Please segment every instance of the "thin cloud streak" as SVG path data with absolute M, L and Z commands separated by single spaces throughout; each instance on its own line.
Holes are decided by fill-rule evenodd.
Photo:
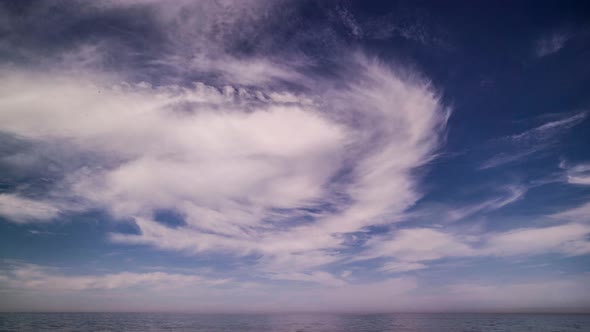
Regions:
M 528 130 L 521 133 L 508 136 L 498 140 L 498 144 L 506 145 L 510 149 L 516 150 L 511 153 L 502 152 L 492 157 L 485 161 L 480 165 L 479 169 L 483 170 L 498 167 L 510 163 L 516 162 L 521 160 L 545 149 L 554 144 L 558 135 L 579 124 L 586 119 L 586 112 L 580 112 L 576 114 L 559 120 L 551 121 L 537 127 Z

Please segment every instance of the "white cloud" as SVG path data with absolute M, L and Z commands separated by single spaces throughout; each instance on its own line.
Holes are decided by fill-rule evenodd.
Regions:
M 441 144 L 448 114 L 428 80 L 402 68 L 395 69 L 359 53 L 347 57 L 342 77 L 355 78 L 336 82 L 320 75 L 302 75 L 314 65 L 305 56 L 238 56 L 227 50 L 264 30 L 265 17 L 279 8 L 266 1 L 195 2 L 182 0 L 176 7 L 157 1 L 130 0 L 79 4 L 80 15 L 103 15 L 112 10 L 131 16 L 142 10 L 160 40 L 162 52 L 147 61 L 165 73 L 188 73 L 177 77 L 203 77 L 208 83 L 172 85 L 164 77 L 160 86 L 126 83 L 135 73 L 124 70 L 103 75 L 101 64 L 117 50 L 116 41 L 106 38 L 94 48 L 82 43 L 59 54 L 59 65 L 44 73 L 5 68 L 0 86 L 0 131 L 29 140 L 64 146 L 70 154 L 91 155 L 93 160 L 63 174 L 65 179 L 53 187 L 49 196 L 66 201 L 76 200 L 81 206 L 105 208 L 117 218 L 134 218 L 141 234 L 111 234 L 113 242 L 150 245 L 156 248 L 198 254 L 205 251 L 240 255 L 257 254 L 259 269 L 265 273 L 316 273 L 308 269 L 343 259 L 338 251 L 345 246 L 342 234 L 361 230 L 367 226 L 392 222 L 421 197 L 419 178 L 413 171 L 432 160 Z M 174 228 L 167 227 L 154 220 L 156 210 L 171 209 L 183 216 L 187 224 Z M 42 8 L 34 15 L 41 15 L 48 8 Z
M 575 165 L 569 165 L 564 162 L 562 162 L 559 167 L 565 169 L 566 173 L 567 182 L 571 184 L 586 185 L 590 185 L 590 164 L 586 163 L 583 163 Z
M 524 142 L 538 140 L 544 140 L 560 132 L 560 131 L 568 129 L 578 124 L 583 121 L 586 117 L 586 112 L 580 112 L 576 114 L 559 120 L 551 121 L 539 126 L 521 133 L 509 136 L 508 139 L 519 142 Z
M 424 262 L 437 260 L 442 258 L 457 257 L 503 256 L 535 255 L 549 253 L 558 253 L 566 255 L 584 255 L 590 253 L 590 242 L 587 238 L 590 234 L 590 226 L 583 224 L 569 223 L 560 225 L 547 227 L 514 229 L 506 232 L 490 233 L 482 235 L 459 235 L 431 228 L 413 228 L 396 230 L 391 236 L 375 237 L 368 241 L 365 253 L 359 256 L 357 260 L 371 259 L 381 257 L 391 257 L 394 261 L 387 261 L 382 267 L 382 271 L 401 272 L 425 268 Z
M 506 206 L 514 203 L 522 199 L 528 190 L 525 186 L 519 185 L 509 185 L 501 188 L 501 191 L 505 192 L 503 195 L 484 200 L 478 203 L 457 208 L 451 208 L 444 212 L 450 221 L 454 221 L 462 219 L 483 211 L 488 212 L 500 209 Z
M 582 175 L 568 176 L 568 182 L 574 184 L 586 185 L 590 185 L 590 175 L 586 174 Z
M 47 221 L 55 217 L 59 214 L 60 210 L 50 203 L 30 199 L 14 194 L 0 194 L 0 215 L 10 222 L 21 223 Z
M 20 77 L 2 86 L 2 91 L 6 93 L 13 88 L 23 88 L 23 93 L 4 100 L 2 104 L 4 110 L 0 115 L 3 130 L 32 139 L 57 138 L 67 139 L 80 150 L 98 153 L 110 159 L 124 161 L 117 168 L 91 171 L 89 167 L 69 176 L 76 194 L 109 206 L 114 212 L 126 215 L 140 214 L 160 205 L 167 207 L 186 201 L 194 203 L 212 201 L 218 204 L 227 204 L 231 201 L 246 200 L 261 207 L 281 207 L 301 204 L 322 194 L 322 186 L 338 165 L 344 142 L 342 129 L 313 112 L 300 106 L 260 105 L 258 111 L 251 113 L 242 112 L 230 100 L 235 96 L 226 96 L 211 87 L 200 85 L 193 90 L 175 88 L 156 90 L 145 88 L 131 88 L 124 91 L 88 85 L 67 78 L 60 82 L 51 81 L 44 77 L 26 78 Z M 206 106 L 197 108 L 196 114 L 180 114 L 173 109 L 182 103 L 203 101 L 227 108 L 223 111 L 215 112 Z M 48 103 L 49 95 L 62 95 L 68 98 L 54 98 Z
M 340 258 L 329 251 L 343 246 L 339 234 L 358 231 L 366 226 L 389 222 L 420 198 L 417 179 L 412 171 L 430 161 L 439 145 L 448 115 L 427 83 L 417 78 L 404 78 L 383 64 L 359 56 L 355 59 L 358 82 L 349 82 L 341 89 L 328 88 L 320 95 L 227 86 L 220 88 L 199 83 L 192 87 L 116 84 L 113 77 L 68 76 L 48 75 L 9 71 L 0 85 L 0 130 L 31 140 L 58 141 L 69 145 L 71 150 L 94 154 L 98 163 L 84 166 L 68 174 L 58 195 L 85 199 L 87 205 L 106 208 L 118 217 L 135 219 L 141 230 L 139 235 L 113 234 L 112 239 L 118 242 L 147 244 L 164 249 L 195 253 L 218 250 L 237 254 L 262 253 L 264 264 L 275 269 L 303 268 L 325 264 Z M 173 230 L 150 220 L 157 209 L 174 209 L 185 217 L 187 225 Z M 301 214 L 299 209 L 332 203 L 336 212 L 316 214 L 312 223 L 286 224 L 282 221 Z M 343 169 L 351 170 L 349 181 L 340 183 L 331 181 Z M 348 197 L 349 204 L 337 197 Z M 328 85 L 320 79 L 317 86 Z
M 413 271 L 424 269 L 428 267 L 427 265 L 421 263 L 411 262 L 406 262 L 390 261 L 383 264 L 380 269 L 385 272 L 392 272 L 392 273 Z
M 533 278 L 529 280 L 504 279 L 501 283 L 460 277 L 452 282 L 434 287 L 409 277 L 392 278 L 377 282 L 366 282 L 362 284 L 348 284 L 344 287 L 339 287 L 330 281 L 326 283 L 293 283 L 287 288 L 277 284 L 210 279 L 200 276 L 159 272 L 143 273 L 122 272 L 113 274 L 66 275 L 58 269 L 22 263 L 0 273 L 0 282 L 3 297 L 13 301 L 0 303 L 2 310 L 30 307 L 36 310 L 103 311 L 154 310 L 216 312 L 281 312 L 311 310 L 316 311 L 345 311 L 358 312 L 360 307 L 365 312 L 430 310 L 457 311 L 554 309 L 558 307 L 565 310 L 588 307 L 588 275 L 574 276 L 565 275 L 558 278 Z M 288 279 L 308 281 L 309 276 L 295 275 Z
M 391 296 L 401 296 L 417 287 L 416 279 L 408 278 L 397 278 L 362 284 L 348 284 L 344 292 L 344 282 L 330 274 L 321 272 L 276 275 L 276 279 L 304 282 L 290 284 L 289 289 L 277 283 L 238 282 L 234 280 L 213 279 L 195 275 L 158 272 L 137 273 L 133 272 L 122 272 L 110 274 L 66 275 L 60 269 L 20 263 L 0 272 L 0 286 L 4 298 L 15 301 L 11 303 L 3 301 L 0 306 L 4 310 L 18 308 L 23 305 L 40 310 L 60 309 L 73 311 L 84 310 L 116 311 L 123 310 L 165 310 L 223 312 L 280 312 L 310 309 L 321 311 L 334 308 L 338 310 L 352 310 L 358 306 L 371 310 L 392 306 Z M 400 307 L 401 302 L 394 305 Z
M 480 165 L 479 169 L 487 169 L 496 167 L 521 160 L 527 157 L 545 149 L 554 143 L 559 134 L 581 123 L 585 120 L 587 115 L 585 111 L 557 120 L 550 121 L 541 125 L 517 134 L 504 137 L 496 142 L 501 143 L 505 145 L 504 149 L 512 152 L 502 152 L 497 154 L 486 160 Z
M 533 146 L 522 151 L 514 153 L 506 153 L 502 152 L 486 160 L 480 165 L 479 169 L 487 169 L 518 161 L 523 159 L 541 150 L 543 148 L 540 146 Z
M 582 223 L 586 223 L 590 222 L 590 202 L 581 205 L 552 215 L 550 216 L 554 218 L 559 219 L 569 220 Z
M 66 291 L 103 290 L 126 289 L 133 288 L 164 289 L 188 287 L 195 284 L 213 285 L 225 282 L 224 280 L 215 280 L 203 278 L 198 276 L 181 274 L 173 274 L 162 272 L 136 273 L 132 272 L 123 272 L 100 275 L 64 275 L 58 270 L 42 266 L 30 264 L 18 264 L 0 274 L 0 284 L 4 290 L 19 290 Z
M 368 241 L 369 253 L 369 258 L 376 257 L 393 257 L 399 261 L 408 262 L 414 262 L 434 260 L 450 256 L 467 256 L 472 254 L 473 250 L 468 244 L 452 235 L 438 230 L 426 228 L 414 228 L 410 229 L 403 229 L 396 231 L 392 238 L 386 239 L 376 237 Z
M 220 81 L 234 85 L 262 86 L 284 81 L 293 82 L 293 78 L 297 78 L 299 84 L 305 78 L 295 69 L 301 65 L 302 58 L 283 59 L 279 60 L 259 55 L 255 57 L 240 57 L 232 55 L 228 50 L 234 42 L 250 41 L 253 36 L 260 35 L 268 16 L 276 15 L 276 12 L 284 10 L 285 6 L 276 6 L 275 1 L 259 0 L 194 1 L 180 0 L 172 7 L 162 1 L 142 0 L 126 0 L 124 1 L 102 1 L 89 4 L 82 1 L 83 7 L 90 12 L 115 9 L 124 13 L 129 13 L 139 9 L 147 9 L 148 17 L 163 39 L 162 48 L 166 51 L 155 59 L 150 60 L 150 64 L 165 67 L 165 72 L 182 73 L 190 72 L 214 77 Z
M 525 228 L 513 230 L 488 236 L 488 238 L 481 252 L 500 256 L 507 255 L 537 254 L 551 252 L 556 252 L 571 255 L 582 255 L 590 253 L 590 242 L 586 239 L 590 232 L 590 226 L 581 224 L 572 223 L 555 226 L 538 228 Z

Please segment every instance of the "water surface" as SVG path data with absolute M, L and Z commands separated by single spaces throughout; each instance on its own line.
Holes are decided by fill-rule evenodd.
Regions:
M 79 331 L 105 332 L 110 331 L 143 331 L 147 332 L 166 331 L 200 331 L 215 332 L 246 331 L 259 332 L 270 331 L 275 332 L 320 331 L 324 332 L 355 331 L 436 332 L 520 332 L 524 331 L 545 332 L 590 331 L 590 315 L 542 314 L 367 314 L 363 315 L 349 314 L 299 314 L 235 315 L 219 314 L 215 315 L 160 313 L 0 313 L 0 331 L 58 331 L 62 332 Z

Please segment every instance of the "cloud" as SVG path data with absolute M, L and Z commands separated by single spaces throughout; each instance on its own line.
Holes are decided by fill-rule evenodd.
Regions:
M 426 268 L 425 262 L 435 261 L 443 258 L 456 257 L 504 256 L 535 255 L 550 253 L 559 253 L 565 255 L 585 255 L 590 253 L 590 242 L 587 238 L 590 233 L 590 226 L 573 222 L 560 225 L 547 227 L 536 227 L 515 229 L 503 232 L 490 233 L 479 235 L 458 234 L 430 228 L 412 228 L 396 230 L 392 235 L 372 238 L 367 243 L 367 249 L 356 260 L 370 259 L 387 257 L 394 260 L 389 260 L 384 263 L 382 270 L 392 272 L 403 272 Z
M 574 184 L 586 185 L 590 185 L 590 176 L 587 174 L 583 174 L 585 175 L 572 176 L 568 176 L 568 182 Z
M 568 255 L 582 255 L 590 253 L 590 242 L 587 238 L 590 233 L 590 227 L 586 225 L 574 223 L 570 223 L 556 226 L 537 228 L 524 228 L 496 234 L 489 236 L 482 250 L 485 253 L 502 256 L 507 255 L 537 254 L 551 252 L 562 253 Z
M 590 185 L 590 164 L 586 163 L 579 164 L 575 165 L 569 165 L 564 162 L 560 163 L 560 168 L 565 169 L 566 171 L 567 182 L 571 184 L 584 185 Z
M 0 194 L 0 215 L 6 220 L 10 222 L 20 223 L 37 222 L 45 222 L 55 218 L 59 213 L 61 211 L 50 203 L 30 199 L 14 194 Z
M 528 189 L 527 187 L 520 185 L 509 185 L 500 188 L 505 194 L 487 199 L 477 203 L 457 208 L 449 208 L 445 213 L 449 221 L 455 221 L 460 220 L 481 212 L 489 212 L 497 210 L 521 200 L 525 195 Z M 435 212 L 440 215 L 439 211 Z
M 586 112 L 580 112 L 574 115 L 566 117 L 562 119 L 548 122 L 542 125 L 515 135 L 508 136 L 507 139 L 518 142 L 524 142 L 546 140 L 564 130 L 566 130 L 582 122 L 586 117 Z
M 75 275 L 64 274 L 60 269 L 30 264 L 18 263 L 0 271 L 0 290 L 4 298 L 15 300 L 12 304 L 0 303 L 1 309 L 16 308 L 24 304 L 37 310 L 44 310 L 60 308 L 76 311 L 82 310 L 123 311 L 132 308 L 136 310 L 163 310 L 218 312 L 282 312 L 309 309 L 324 311 L 329 307 L 339 310 L 353 310 L 358 304 L 370 310 L 375 310 L 386 305 L 391 306 L 391 296 L 400 296 L 416 288 L 417 284 L 413 278 L 395 278 L 358 285 L 346 285 L 346 292 L 342 292 L 343 281 L 325 273 L 298 274 L 277 276 L 277 279 L 296 281 L 303 281 L 303 283 L 291 283 L 289 288 L 285 288 L 279 283 L 238 282 L 226 279 L 212 279 L 197 275 L 160 272 L 122 272 L 110 274 L 97 274 Z M 72 308 L 73 303 L 80 304 Z
M 434 260 L 450 256 L 468 256 L 472 254 L 472 249 L 467 242 L 455 236 L 436 229 L 424 228 L 411 228 L 396 231 L 392 237 L 387 237 L 383 238 L 375 237 L 369 240 L 367 245 L 368 249 L 368 254 L 365 258 L 386 257 L 392 257 L 399 261 L 409 263 L 424 261 Z
M 549 35 L 544 36 L 538 40 L 535 46 L 535 55 L 540 58 L 556 53 L 562 49 L 565 45 L 567 41 L 571 38 L 571 35 L 564 33 L 556 32 Z
M 420 263 L 410 262 L 406 262 L 390 261 L 383 264 L 380 269 L 385 272 L 392 273 L 405 272 L 419 270 L 427 268 L 428 266 L 424 264 Z
M 12 266 L 0 273 L 0 285 L 3 290 L 22 290 L 65 291 L 111 290 L 137 288 L 148 289 L 159 289 L 182 288 L 197 284 L 213 285 L 223 283 L 223 280 L 210 280 L 198 276 L 160 272 L 139 273 L 127 272 L 99 275 L 65 275 L 54 269 L 38 265 L 21 263 Z
M 345 28 L 346 32 L 352 37 L 356 39 L 380 40 L 397 38 L 401 38 L 419 45 L 439 49 L 448 49 L 452 48 L 447 34 L 444 27 L 429 19 L 429 13 L 425 11 L 414 8 L 410 8 L 405 4 L 393 4 L 395 15 L 388 13 L 373 15 L 370 18 L 363 15 L 355 15 L 354 11 L 346 2 L 340 2 L 330 17 Z
M 343 247 L 339 234 L 358 231 L 367 226 L 386 222 L 409 207 L 419 198 L 418 179 L 411 171 L 431 161 L 441 142 L 448 114 L 427 82 L 415 76 L 405 77 L 377 61 L 358 54 L 352 67 L 360 81 L 351 81 L 339 89 L 328 88 L 327 82 L 319 78 L 315 85 L 324 86 L 324 95 L 308 94 L 229 85 L 218 87 L 198 82 L 188 87 L 118 83 L 110 76 L 40 74 L 21 71 L 8 71 L 0 88 L 1 100 L 0 130 L 30 140 L 67 144 L 69 151 L 92 155 L 93 164 L 84 164 L 67 174 L 59 185 L 58 196 L 84 200 L 86 206 L 103 207 L 119 218 L 134 218 L 141 231 L 138 235 L 113 233 L 113 242 L 147 244 L 163 249 L 191 252 L 220 251 L 240 255 L 259 253 L 272 260 L 260 260 L 276 268 L 322 265 L 338 259 L 331 251 Z M 173 230 L 152 220 L 159 209 L 175 210 L 184 217 L 186 225 Z M 305 209 L 330 204 L 332 212 L 322 212 L 317 215 L 302 213 Z M 313 223 L 285 224 L 284 220 L 307 215 Z M 348 177 L 342 182 L 332 180 L 344 169 Z
M 590 202 L 578 206 L 552 215 L 550 216 L 557 219 L 576 221 L 577 222 L 587 223 L 590 222 Z
M 512 154 L 504 153 L 500 153 L 486 160 L 480 165 L 479 169 L 488 169 L 504 165 L 510 163 L 514 162 L 519 161 L 537 152 L 541 149 L 538 145 L 529 149 L 519 152 Z
M 14 301 L 11 305 L 2 304 L 2 310 L 28 307 L 37 310 L 52 310 L 58 309 L 104 311 L 153 310 L 213 312 L 281 312 L 311 310 L 322 312 L 330 311 L 357 312 L 359 307 L 365 312 L 432 310 L 447 311 L 531 310 L 554 310 L 560 308 L 567 311 L 588 307 L 588 275 L 562 276 L 558 278 L 534 278 L 530 280 L 504 280 L 500 283 L 487 279 L 477 280 L 461 277 L 448 284 L 433 287 L 414 278 L 406 277 L 392 278 L 376 282 L 366 282 L 362 284 L 349 284 L 344 287 L 327 287 L 323 284 L 295 283 L 286 288 L 278 284 L 220 280 L 186 274 L 121 272 L 114 274 L 65 275 L 60 269 L 20 263 L 0 272 L 0 286 L 3 297 Z
M 505 146 L 504 149 L 511 152 L 501 152 L 486 160 L 480 165 L 479 169 L 488 169 L 519 161 L 529 156 L 539 152 L 547 148 L 556 143 L 558 136 L 565 131 L 583 122 L 586 118 L 586 112 L 580 112 L 573 115 L 557 120 L 548 122 L 544 124 L 517 134 L 504 137 L 496 142 Z

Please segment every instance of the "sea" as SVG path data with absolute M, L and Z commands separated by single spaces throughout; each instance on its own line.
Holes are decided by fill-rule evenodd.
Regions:
M 586 314 L 412 314 L 201 314 L 176 313 L 0 313 L 0 332 L 13 331 L 89 331 L 96 332 L 119 331 L 136 331 L 147 332 L 166 331 L 231 332 L 235 331 L 270 332 L 290 332 L 321 331 L 325 332 L 356 331 L 434 332 L 546 332 L 590 331 L 590 315 Z

